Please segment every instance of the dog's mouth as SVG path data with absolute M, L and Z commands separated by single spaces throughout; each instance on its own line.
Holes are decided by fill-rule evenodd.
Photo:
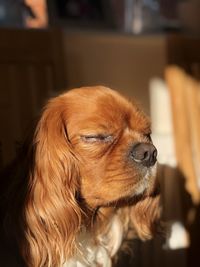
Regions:
M 142 200 L 148 197 L 154 198 L 160 195 L 160 185 L 155 176 L 147 181 L 144 182 L 145 177 L 137 186 L 135 185 L 134 184 L 132 189 L 129 185 L 129 188 L 125 194 L 117 199 L 106 204 L 105 206 L 110 207 L 123 207 L 128 205 L 129 206 L 133 205 Z
M 136 194 L 120 198 L 121 199 L 116 200 L 105 205 L 102 206 L 106 207 L 113 207 L 118 208 L 135 205 L 137 203 L 147 198 L 147 197 L 154 198 L 155 198 L 160 195 L 160 187 L 158 183 L 153 189 L 151 192 L 147 192 L 149 191 L 147 189 L 140 194 Z
M 160 193 L 160 189 L 159 184 L 157 180 L 157 164 L 155 164 L 155 165 L 149 168 L 145 167 L 138 169 L 138 174 L 137 183 L 135 183 L 127 189 L 127 196 L 125 197 L 132 199 L 140 199 L 141 197 L 154 196 L 158 195 Z

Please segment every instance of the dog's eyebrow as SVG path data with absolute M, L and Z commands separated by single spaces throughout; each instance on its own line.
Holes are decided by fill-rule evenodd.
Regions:
M 89 125 L 88 126 L 86 122 L 84 126 L 84 127 L 79 130 L 81 131 L 79 131 L 81 135 L 91 135 L 89 134 L 94 135 L 92 134 L 97 135 L 106 135 L 111 134 L 114 130 L 111 125 L 107 124 L 109 125 L 103 124 L 98 124 L 94 122 L 95 123 L 93 123 Z

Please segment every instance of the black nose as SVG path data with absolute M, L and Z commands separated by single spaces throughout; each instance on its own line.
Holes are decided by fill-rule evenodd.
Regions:
M 153 166 L 156 162 L 157 158 L 157 150 L 154 146 L 154 145 L 147 143 L 138 143 L 133 146 L 133 147 L 130 154 L 131 158 L 132 159 L 136 162 L 141 164 L 144 166 L 149 167 Z

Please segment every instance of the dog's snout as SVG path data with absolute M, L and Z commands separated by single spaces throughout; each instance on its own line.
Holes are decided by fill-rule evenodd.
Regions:
M 130 155 L 132 160 L 133 160 L 138 163 L 142 164 L 144 166 L 149 167 L 153 166 L 156 162 L 157 158 L 157 150 L 154 145 L 147 143 L 137 143 L 132 147 Z

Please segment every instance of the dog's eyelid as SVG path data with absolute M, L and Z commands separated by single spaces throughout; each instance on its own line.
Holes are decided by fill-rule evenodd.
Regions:
M 106 134 L 89 134 L 87 135 L 81 135 L 81 139 L 85 141 L 86 142 L 92 143 L 95 142 L 109 142 L 113 141 L 113 135 L 110 134 L 106 135 L 108 134 L 104 135 Z

